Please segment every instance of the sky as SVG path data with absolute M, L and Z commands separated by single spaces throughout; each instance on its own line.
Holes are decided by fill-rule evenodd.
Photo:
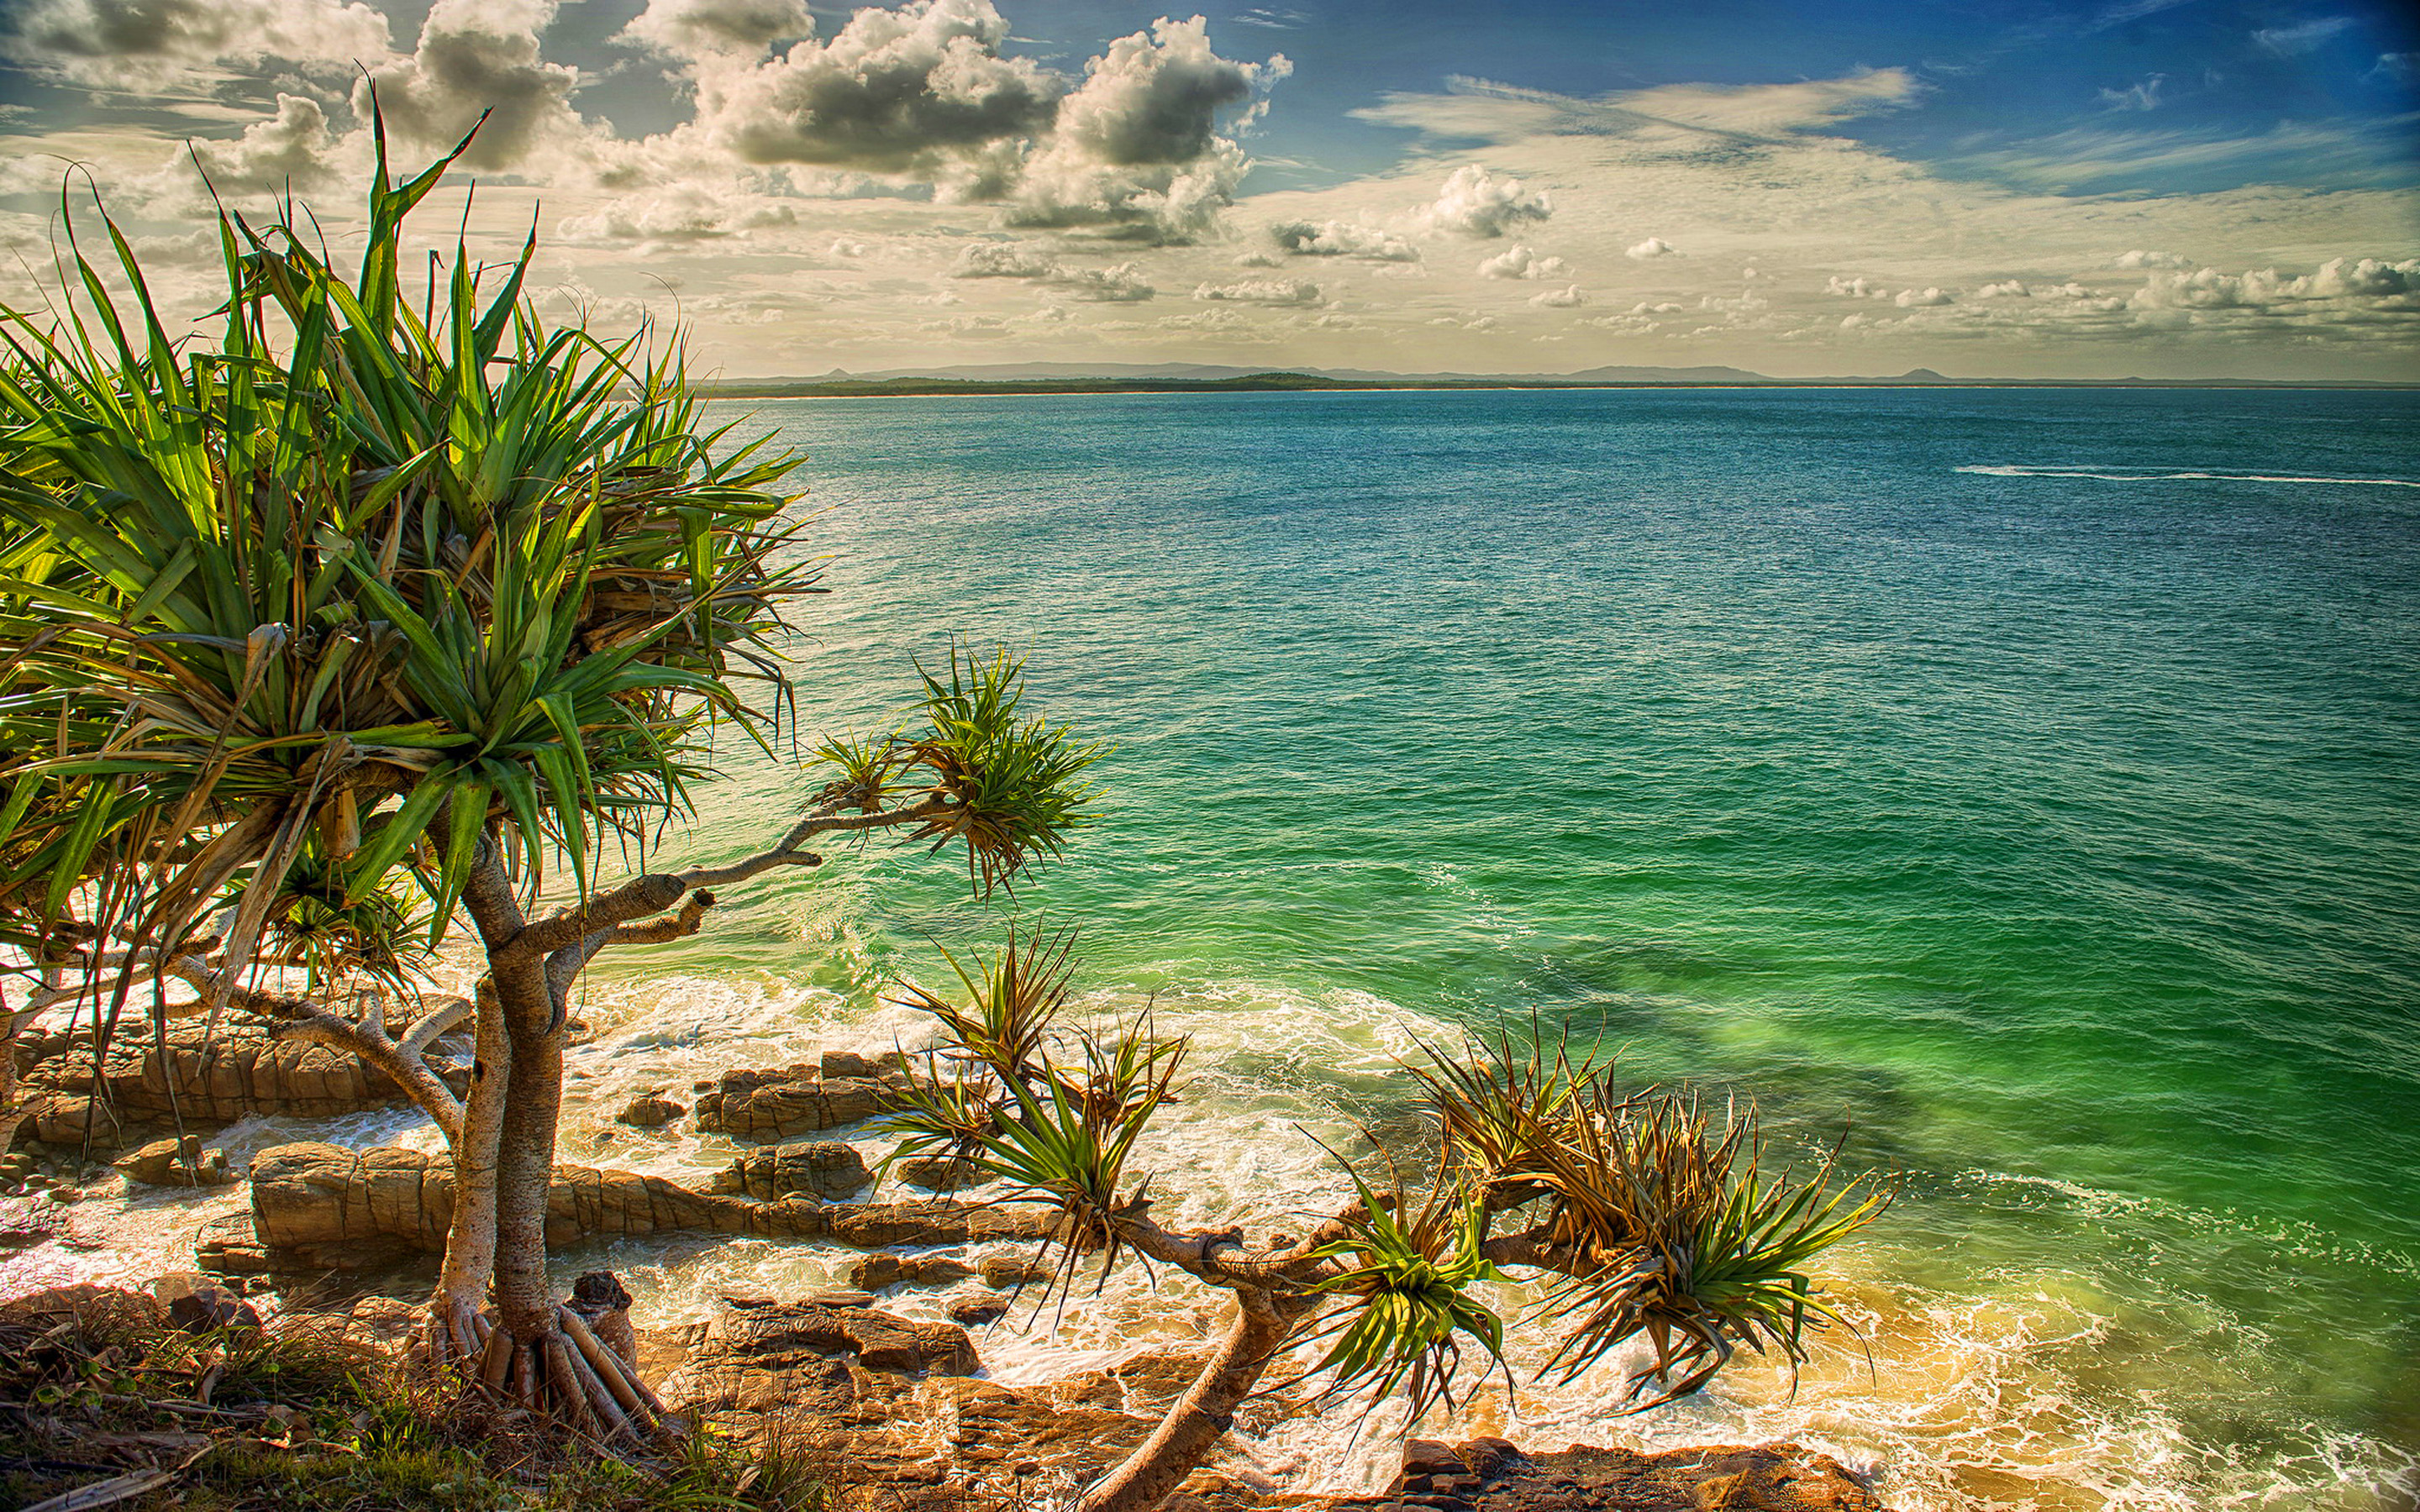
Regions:
M 2333 0 L 1835 0 L 1493 4 L 1330 0 L 1171 11 L 1103 0 L 920 0 L 855 9 L 786 0 L 0 0 L 0 302 L 34 309 L 54 285 L 63 208 L 89 224 L 95 194 L 130 234 L 161 297 L 197 317 L 216 278 L 211 195 L 252 212 L 290 193 L 338 247 L 360 227 L 374 93 L 398 161 L 430 160 L 492 113 L 416 227 L 434 245 L 466 226 L 475 255 L 508 257 L 535 221 L 542 247 L 531 284 L 549 311 L 620 331 L 650 317 L 684 327 L 699 370 L 741 378 L 1047 363 L 1508 374 L 1727 364 L 1770 374 L 2420 379 L 2420 11 Z

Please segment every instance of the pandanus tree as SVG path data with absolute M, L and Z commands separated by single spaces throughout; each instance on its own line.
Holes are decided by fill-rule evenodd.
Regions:
M 581 325 L 551 326 L 523 294 L 535 242 L 485 275 L 462 243 L 429 258 L 425 296 L 406 298 L 402 224 L 464 148 L 397 183 L 380 147 L 358 270 L 337 270 L 292 205 L 267 225 L 219 216 L 225 293 L 215 342 L 173 341 L 129 242 L 104 215 L 110 278 L 70 239 L 54 308 L 0 316 L 0 941 L 95 993 L 105 1032 L 141 989 L 171 977 L 190 984 L 212 1018 L 230 1011 L 352 1050 L 386 1071 L 440 1124 L 455 1154 L 454 1222 L 423 1332 L 428 1355 L 495 1392 L 615 1438 L 651 1429 L 654 1402 L 550 1294 L 543 1238 L 573 985 L 601 950 L 669 941 L 697 931 L 719 890 L 780 869 L 819 865 L 818 838 L 889 834 L 962 851 L 978 891 L 1012 879 L 1082 821 L 1088 747 L 1021 707 L 1021 662 L 954 649 L 900 731 L 817 747 L 811 802 L 768 849 L 720 865 L 599 879 L 609 848 L 640 856 L 706 770 L 716 730 L 736 731 L 770 755 L 794 688 L 773 645 L 785 604 L 814 587 L 786 486 L 799 457 L 703 429 L 675 341 L 602 340 Z M 428 948 L 465 935 L 482 959 L 473 995 L 390 1031 L 380 995 L 287 991 L 269 963 L 396 975 L 398 918 L 418 912 Z M 427 1060 L 437 1037 L 469 1019 L 475 1054 L 460 1096 Z
M 1712 1112 L 1689 1090 L 1625 1089 L 1613 1064 L 1576 1059 L 1540 1032 L 1478 1037 L 1455 1051 L 1435 1046 L 1404 1068 L 1430 1117 L 1426 1147 L 1390 1151 L 1383 1182 L 1347 1168 L 1356 1196 L 1300 1235 L 1249 1243 L 1244 1228 L 1174 1229 L 1156 1221 L 1139 1151 L 1154 1117 L 1175 1094 L 1187 1041 L 1156 1033 L 1149 1016 L 1104 1030 L 1066 1025 L 1071 942 L 1066 935 L 1013 940 L 990 962 L 956 969 L 964 995 L 910 987 L 899 1000 L 934 1017 L 942 1040 L 891 1123 L 901 1152 L 955 1156 L 992 1200 L 1040 1203 L 1057 1210 L 1055 1288 L 1070 1288 L 1093 1265 L 1102 1280 L 1123 1262 L 1167 1265 L 1233 1296 L 1233 1321 L 1194 1381 L 1143 1443 L 1071 1503 L 1071 1512 L 1150 1512 L 1202 1460 L 1282 1356 L 1301 1349 L 1320 1397 L 1373 1407 L 1393 1393 L 1407 1396 L 1407 1424 L 1494 1372 L 1511 1388 L 1503 1319 L 1485 1287 L 1519 1279 L 1544 1284 L 1530 1324 L 1559 1333 L 1541 1374 L 1567 1383 L 1638 1338 L 1651 1354 L 1619 1387 L 1625 1411 L 1648 1411 L 1704 1387 L 1743 1348 L 1798 1366 L 1813 1332 L 1845 1320 L 1819 1296 L 1807 1264 L 1869 1224 L 1888 1206 L 1890 1185 L 1869 1176 L 1838 1177 L 1833 1150 L 1798 1174 L 1776 1170 L 1752 1107 Z

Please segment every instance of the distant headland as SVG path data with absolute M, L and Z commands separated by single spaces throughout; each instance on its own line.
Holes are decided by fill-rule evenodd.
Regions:
M 2231 378 L 2194 379 L 2128 378 L 1950 378 L 1922 366 L 1896 376 L 1778 378 L 1728 366 L 1604 366 L 1565 374 L 1393 373 L 1353 369 L 1264 370 L 1195 363 L 1090 365 L 1039 363 L 853 373 L 836 368 L 821 376 L 704 381 L 697 388 L 707 398 L 740 398 L 1013 394 L 1023 393 L 1132 393 L 1472 389 L 1749 388 L 1880 388 L 1928 387 L 2041 389 L 2208 388 L 2402 390 L 2420 388 L 2420 380 L 2282 380 Z

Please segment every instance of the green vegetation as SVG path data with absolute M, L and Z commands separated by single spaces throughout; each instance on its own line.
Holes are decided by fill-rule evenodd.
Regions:
M 923 677 L 915 730 L 821 748 L 836 777 L 772 848 L 736 861 L 596 886 L 609 844 L 643 856 L 710 767 L 712 735 L 732 730 L 766 748 L 794 692 L 777 647 L 784 605 L 812 589 L 814 563 L 787 513 L 798 455 L 701 430 L 678 341 L 550 325 L 523 296 L 535 237 L 508 266 L 481 268 L 459 239 L 408 298 L 403 224 L 469 146 L 396 182 L 374 112 L 378 157 L 358 270 L 338 270 L 300 206 L 263 227 L 225 212 L 216 222 L 226 293 L 214 345 L 175 339 L 131 246 L 104 213 L 105 266 L 87 259 L 71 214 L 68 282 L 48 312 L 0 311 L 0 943 L 23 950 L 39 987 L 74 975 L 98 1011 L 97 1057 L 171 977 L 222 1009 L 358 1054 L 404 1088 L 448 1137 L 455 1156 L 453 1226 L 422 1338 L 430 1361 L 608 1441 L 655 1437 L 662 1408 L 551 1295 L 542 1247 L 573 989 L 596 955 L 692 934 L 722 888 L 779 868 L 820 865 L 816 837 L 886 832 L 963 855 L 978 892 L 1011 883 L 1087 820 L 1081 774 L 1098 752 L 1023 707 L 1020 661 L 957 651 Z M 413 923 L 426 949 L 467 933 L 486 961 L 473 1003 L 420 1015 L 400 1040 L 387 1031 L 380 987 L 411 986 Z M 460 1097 L 426 1060 L 436 1035 L 472 1018 L 477 1068 Z M 263 983 L 266 965 L 300 967 L 301 993 Z M 567 869 L 569 901 L 545 907 L 541 888 Z
M 81 1489 L 86 1499 L 110 1489 L 124 1498 L 76 1504 L 147 1509 L 173 1504 L 186 1512 L 383 1512 L 399 1507 L 461 1512 L 658 1512 L 714 1508 L 736 1512 L 821 1512 L 844 1483 L 842 1467 L 745 1453 L 721 1440 L 691 1438 L 669 1456 L 645 1464 L 566 1450 L 551 1437 L 531 1434 L 477 1400 L 432 1391 L 391 1356 L 331 1330 L 213 1329 L 192 1334 L 165 1324 L 143 1298 L 98 1291 L 68 1302 L 38 1297 L 0 1306 L 0 1505 L 28 1506 Z
M 1282 1351 L 1332 1340 L 1311 1371 L 1326 1399 L 1375 1401 L 1404 1389 L 1411 1422 L 1452 1396 L 1469 1348 L 1485 1370 L 1502 1370 L 1506 1323 L 1479 1287 L 1533 1276 L 1548 1286 L 1545 1304 L 1523 1323 L 1561 1333 L 1544 1373 L 1568 1380 L 1642 1336 L 1655 1356 L 1627 1382 L 1627 1410 L 1647 1411 L 1703 1387 L 1742 1348 L 1798 1364 L 1813 1333 L 1846 1322 L 1819 1299 L 1809 1263 L 1879 1217 L 1892 1192 L 1871 1177 L 1839 1180 L 1831 1157 L 1805 1176 L 1775 1175 L 1752 1110 L 1733 1109 L 1717 1129 L 1690 1092 L 1624 1090 L 1611 1063 L 1573 1062 L 1561 1047 L 1503 1034 L 1406 1069 L 1424 1092 L 1435 1137 L 1425 1149 L 1384 1151 L 1390 1164 L 1426 1172 L 1427 1196 L 1412 1202 L 1399 1176 L 1383 1195 L 1348 1167 L 1358 1198 L 1301 1238 L 1276 1236 L 1255 1249 L 1240 1229 L 1169 1230 L 1151 1217 L 1150 1176 L 1134 1158 L 1154 1115 L 1175 1096 L 1187 1040 L 1157 1036 L 1149 1016 L 1105 1030 L 1064 1024 L 1071 941 L 1065 935 L 1017 942 L 972 968 L 950 962 L 969 995 L 963 1004 L 914 988 L 899 1000 L 933 1016 L 945 1038 L 911 1104 L 889 1119 L 905 1152 L 950 1152 L 1019 1200 L 1057 1209 L 1061 1288 L 1096 1256 L 1101 1278 L 1129 1256 L 1171 1266 L 1235 1297 L 1233 1327 L 1156 1433 L 1073 1504 L 1077 1512 L 1150 1512 L 1198 1465 Z

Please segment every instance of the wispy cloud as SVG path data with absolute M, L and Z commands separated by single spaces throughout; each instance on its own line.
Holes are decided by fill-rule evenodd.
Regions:
M 2336 16 L 2318 19 L 2296 25 L 2255 30 L 2252 34 L 2253 40 L 2260 47 L 2279 56 L 2291 56 L 2312 52 L 2354 24 L 2351 17 Z
M 2367 123 L 2282 123 L 2270 131 L 2245 136 L 2189 131 L 2080 128 L 1985 150 L 1965 152 L 1940 164 L 1951 171 L 2056 193 L 2096 193 L 2218 188 L 2266 182 L 2333 188 L 2405 186 L 2420 176 L 2420 167 L 2397 147 L 2420 122 L 2420 114 Z
M 2130 86 L 2120 89 L 2104 88 L 2099 91 L 2100 101 L 2113 110 L 2148 112 L 2157 108 L 2166 75 L 2154 73 Z

